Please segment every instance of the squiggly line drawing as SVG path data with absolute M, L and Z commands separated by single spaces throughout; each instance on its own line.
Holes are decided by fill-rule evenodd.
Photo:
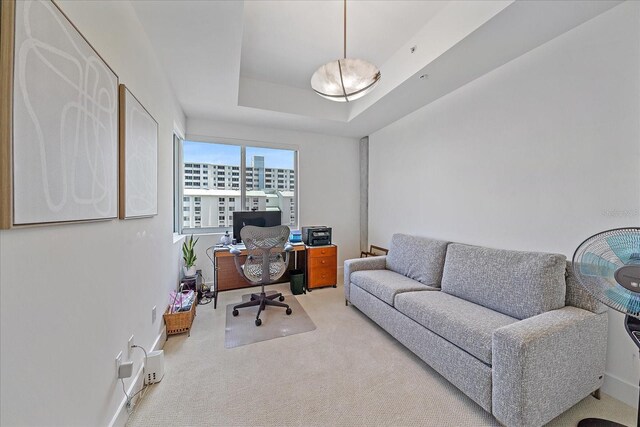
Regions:
M 78 46 L 78 41 L 85 42 L 78 36 L 74 39 L 75 30 L 51 2 L 23 2 L 23 21 L 25 35 L 18 49 L 17 75 L 25 112 L 33 125 L 34 141 L 21 141 L 22 144 L 30 144 L 38 149 L 42 184 L 42 196 L 50 212 L 65 212 L 66 217 L 77 212 L 73 206 L 91 206 L 95 214 L 105 217 L 113 213 L 115 202 L 116 174 L 116 166 L 117 128 L 117 78 L 89 46 Z M 55 83 L 73 92 L 67 99 L 54 99 L 63 104 L 59 112 L 59 124 L 58 139 L 44 128 L 37 111 L 48 94 L 40 88 L 34 88 L 27 82 L 28 64 L 34 64 L 49 74 L 40 77 L 56 77 Z M 43 23 L 44 18 L 49 31 L 58 31 L 59 38 L 49 36 L 46 41 L 36 37 L 35 33 Z M 59 169 L 48 164 L 52 160 L 46 153 L 58 153 Z M 42 120 L 49 120 L 52 112 L 42 110 Z M 63 42 L 71 48 L 63 51 Z M 59 61 L 59 67 L 51 61 Z M 83 210 L 82 217 L 88 213 Z M 37 197 L 33 193 L 28 197 Z M 61 175 L 53 175 L 57 171 Z

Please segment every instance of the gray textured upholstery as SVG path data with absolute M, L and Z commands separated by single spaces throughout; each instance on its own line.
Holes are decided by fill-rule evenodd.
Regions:
M 386 257 L 386 268 L 429 286 L 440 287 L 443 266 L 448 242 L 440 241 L 422 237 L 413 236 L 402 234 L 393 234 L 391 242 L 389 252 Z
M 491 368 L 466 352 L 442 338 L 405 316 L 397 310 L 356 286 L 352 284 L 351 303 L 379 325 L 444 377 L 487 411 L 491 413 Z
M 346 300 L 350 300 L 350 277 L 353 272 L 365 270 L 384 270 L 386 267 L 386 256 L 379 256 L 377 257 L 371 257 L 347 260 L 344 263 L 344 291 Z
M 538 426 L 546 423 L 575 404 L 602 385 L 605 365 L 607 339 L 607 314 L 596 314 L 574 307 L 564 307 L 498 329 L 493 336 L 493 414 L 502 423 L 508 426 Z
M 431 290 L 438 291 L 440 289 L 428 286 L 389 270 L 370 270 L 366 271 L 357 271 L 350 275 L 351 284 L 354 284 L 390 305 L 394 305 L 394 297 L 398 294 L 403 292 L 418 291 L 426 291 Z
M 476 357 L 488 365 L 492 365 L 492 333 L 499 328 L 514 323 L 516 319 L 481 306 L 442 292 L 411 292 L 397 295 L 394 304 L 397 310 L 428 329 Z
M 567 261 L 566 274 L 566 305 L 577 307 L 596 313 L 603 313 L 607 311 L 607 307 L 594 298 L 585 290 L 583 286 L 578 283 L 573 273 L 571 261 Z
M 367 258 L 345 262 L 345 296 L 355 306 L 506 426 L 513 427 L 539 426 L 548 422 L 601 386 L 603 382 L 607 336 L 607 317 L 604 306 L 595 300 L 577 284 L 563 255 L 491 249 L 444 242 L 396 234 L 393 239 L 388 257 Z M 425 282 L 442 285 L 441 291 L 411 291 L 413 287 L 429 289 Z M 437 270 L 443 274 L 441 280 L 432 276 Z M 446 247 L 446 258 L 443 262 L 439 255 Z
M 442 281 L 442 291 L 519 319 L 523 319 L 564 306 L 566 289 L 565 278 L 566 259 L 564 255 L 494 249 L 457 244 L 450 244 L 447 252 Z

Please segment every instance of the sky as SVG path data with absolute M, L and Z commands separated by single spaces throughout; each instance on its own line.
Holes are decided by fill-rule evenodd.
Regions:
M 229 165 L 236 166 L 240 166 L 241 151 L 240 147 L 231 145 L 185 141 L 183 147 L 184 159 L 185 163 L 207 163 Z M 294 152 L 290 150 L 285 150 L 251 147 L 246 147 L 246 154 L 247 166 L 251 166 L 251 160 L 254 155 L 265 156 L 265 168 L 294 169 Z

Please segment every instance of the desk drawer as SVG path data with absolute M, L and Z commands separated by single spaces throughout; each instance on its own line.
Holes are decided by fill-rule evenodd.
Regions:
M 332 257 L 331 256 L 335 257 L 337 254 L 337 246 L 325 246 L 321 247 L 317 247 L 313 248 L 308 246 L 307 252 L 309 258 L 328 257 Z
M 336 267 L 337 263 L 337 261 L 335 257 L 327 256 L 329 257 L 322 257 L 310 258 L 309 260 L 309 264 L 310 268 L 331 267 L 331 266 Z
M 311 268 L 308 273 L 308 277 L 307 286 L 310 288 L 333 285 L 337 284 L 337 266 L 335 265 L 325 267 L 319 267 Z

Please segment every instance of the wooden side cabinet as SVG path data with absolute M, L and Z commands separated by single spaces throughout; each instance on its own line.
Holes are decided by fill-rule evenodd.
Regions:
M 328 246 L 306 247 L 307 260 L 306 264 L 307 290 L 323 287 L 330 286 L 336 287 L 337 283 L 337 246 L 333 245 Z

